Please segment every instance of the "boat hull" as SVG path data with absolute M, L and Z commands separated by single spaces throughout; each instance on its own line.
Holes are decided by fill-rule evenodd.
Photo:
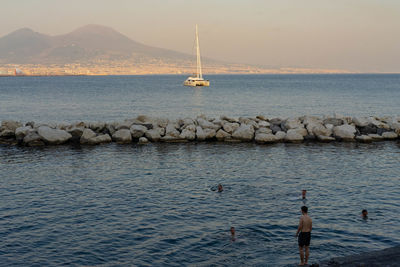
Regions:
M 198 86 L 209 87 L 210 83 L 208 80 L 186 80 L 184 83 L 185 86 L 196 87 Z

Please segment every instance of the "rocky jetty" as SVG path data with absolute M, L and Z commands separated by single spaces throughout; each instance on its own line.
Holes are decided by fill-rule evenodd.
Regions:
M 263 116 L 234 118 L 225 116 L 218 118 L 211 118 L 201 115 L 195 118 L 187 118 L 172 120 L 164 118 L 156 118 L 142 115 L 135 118 L 112 122 L 106 122 L 47 123 L 23 122 L 7 120 L 1 122 L 0 133 L 0 143 L 30 146 L 58 145 L 68 143 L 73 143 L 85 145 L 95 145 L 112 142 L 123 144 L 135 143 L 146 144 L 153 142 L 197 142 L 208 141 L 231 142 L 254 142 L 260 144 L 268 144 L 280 142 L 297 143 L 313 141 L 318 142 L 361 142 L 366 143 L 384 140 L 398 140 L 400 133 L 400 117 L 352 117 L 338 116 L 328 117 L 306 116 L 291 118 L 270 118 Z

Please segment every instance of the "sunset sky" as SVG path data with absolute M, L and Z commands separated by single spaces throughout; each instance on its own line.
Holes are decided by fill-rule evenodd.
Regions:
M 366 72 L 400 72 L 400 0 L 277 0 L 273 1 L 261 0 L 204 0 L 200 1 L 182 0 L 74 0 L 63 1 L 45 0 L 20 0 L 18 1 L 1 1 L 0 16 L 0 37 L 20 28 L 28 27 L 38 32 L 53 35 L 66 33 L 87 24 L 99 24 L 111 27 L 134 40 L 149 45 L 166 48 L 188 53 L 192 53 L 195 23 L 199 25 L 202 56 L 232 62 L 257 64 L 269 67 L 298 67 L 339 69 Z

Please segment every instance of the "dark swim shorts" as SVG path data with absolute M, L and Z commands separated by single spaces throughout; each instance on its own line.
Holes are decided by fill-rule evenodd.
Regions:
M 311 236 L 311 232 L 300 232 L 299 236 L 298 237 L 298 243 L 300 247 L 307 246 L 311 245 L 310 244 Z

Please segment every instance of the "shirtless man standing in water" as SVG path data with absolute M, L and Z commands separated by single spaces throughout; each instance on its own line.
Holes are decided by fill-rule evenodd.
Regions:
M 298 229 L 296 233 L 296 237 L 298 237 L 298 241 L 300 257 L 301 261 L 299 265 L 300 266 L 306 265 L 308 264 L 309 252 L 309 248 L 311 237 L 312 223 L 312 219 L 308 216 L 307 211 L 308 213 L 308 209 L 305 205 L 301 207 L 302 215 L 300 219 Z M 305 246 L 305 256 L 304 258 L 303 249 Z

